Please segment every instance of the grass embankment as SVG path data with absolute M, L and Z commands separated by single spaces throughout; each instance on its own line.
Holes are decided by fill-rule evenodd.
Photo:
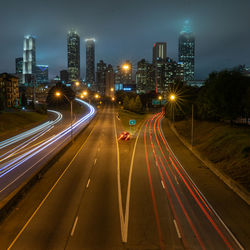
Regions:
M 122 123 L 124 130 L 128 131 L 132 134 L 133 134 L 137 131 L 141 124 L 144 120 L 146 118 L 146 114 L 139 114 L 125 110 L 121 110 L 117 113 L 119 113 L 119 117 Z M 135 126 L 130 126 L 129 124 L 129 120 L 135 120 L 136 123 Z
M 1 113 L 0 116 L 0 139 L 11 136 L 15 134 L 19 131 L 21 132 L 23 131 L 31 128 L 46 120 L 48 116 L 43 114 L 41 114 L 34 112 L 25 112 L 19 111 L 21 112 Z
M 250 192 L 250 127 L 232 127 L 229 125 L 221 123 L 210 122 L 200 121 L 195 121 L 194 126 L 194 148 L 199 151 L 202 155 L 215 164 L 216 167 L 234 180 L 240 184 Z M 176 128 L 180 135 L 190 142 L 191 121 L 180 121 L 175 124 Z

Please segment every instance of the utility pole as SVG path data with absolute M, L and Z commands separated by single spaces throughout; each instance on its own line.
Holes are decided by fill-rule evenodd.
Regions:
M 191 129 L 191 145 L 193 148 L 193 143 L 194 129 L 194 106 L 192 103 L 192 114 Z

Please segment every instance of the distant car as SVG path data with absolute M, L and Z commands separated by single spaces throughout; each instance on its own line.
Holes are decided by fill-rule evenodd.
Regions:
M 126 141 L 130 139 L 130 133 L 125 131 L 121 133 L 119 139 L 118 140 L 119 140 L 122 139 L 120 140 L 125 140 Z

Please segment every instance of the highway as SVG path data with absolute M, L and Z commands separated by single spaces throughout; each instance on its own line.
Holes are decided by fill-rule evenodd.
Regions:
M 57 152 L 71 139 L 71 122 L 68 118 L 62 120 L 63 116 L 60 112 L 49 110 L 57 116 L 54 120 L 46 122 L 34 128 L 1 142 L 0 143 L 0 201 L 4 200 L 7 197 L 14 191 L 21 186 L 43 166 Z M 89 108 L 89 112 L 87 114 L 83 114 L 80 118 L 73 120 L 72 129 L 74 131 L 75 135 L 84 127 L 95 112 L 93 107 L 86 103 L 78 99 L 76 100 Z
M 87 135 L 81 135 L 74 144 L 79 146 L 77 150 L 70 149 L 51 167 L 56 169 L 64 164 L 64 169 L 57 177 L 46 193 L 33 209 L 29 209 L 34 201 L 33 198 L 46 182 L 46 176 L 22 202 L 14 213 L 7 218 L 0 228 L 0 249 L 144 249 L 243 249 L 238 241 L 193 182 L 170 148 L 162 132 L 161 125 L 163 113 L 158 113 L 142 123 L 140 128 L 130 141 L 118 140 L 120 134 L 123 130 L 122 125 L 115 115 L 116 111 L 112 106 L 106 106 L 98 115 Z M 26 218 L 22 220 L 21 215 L 26 211 Z

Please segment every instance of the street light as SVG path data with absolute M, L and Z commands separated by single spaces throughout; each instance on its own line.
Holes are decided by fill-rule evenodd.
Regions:
M 113 92 L 114 92 L 114 88 L 110 88 L 110 91 Z
M 76 83 L 75 81 L 75 85 L 78 86 L 81 84 L 77 81 Z
M 174 124 L 174 104 L 176 100 L 176 95 L 174 94 L 170 94 L 169 98 L 172 103 L 173 103 L 172 107 L 173 119 L 173 126 Z
M 95 98 L 98 99 L 101 97 L 97 94 L 95 94 Z
M 72 124 L 73 110 L 72 100 L 68 100 L 70 99 L 64 94 L 58 91 L 55 93 L 56 98 L 57 97 L 60 97 L 62 95 L 65 97 L 70 104 L 71 108 L 71 140 L 73 143 L 73 137 Z
M 129 70 L 130 66 L 129 64 L 123 64 L 122 67 L 122 69 L 126 71 Z
M 160 106 L 161 108 L 161 104 L 162 96 L 158 96 L 158 100 L 160 101 Z

